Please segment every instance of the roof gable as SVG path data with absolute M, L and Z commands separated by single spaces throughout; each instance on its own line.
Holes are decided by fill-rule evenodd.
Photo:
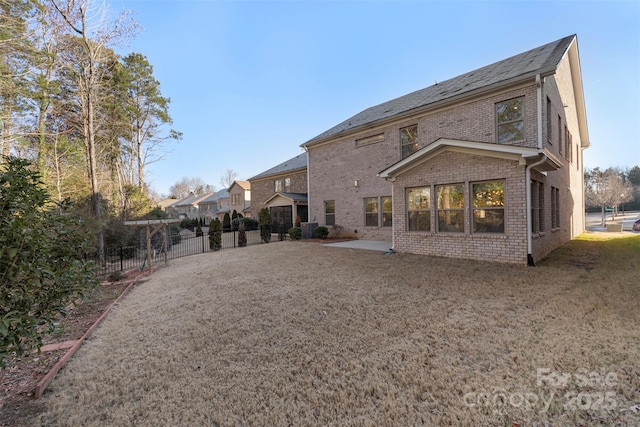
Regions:
M 301 154 L 275 166 L 249 179 L 249 181 L 265 178 L 270 176 L 284 173 L 295 170 L 302 169 L 307 167 L 307 153 L 305 152 Z
M 576 36 L 571 35 L 528 51 L 447 80 L 369 108 L 361 112 L 306 142 L 302 146 L 309 146 L 380 121 L 402 116 L 433 104 L 472 95 L 482 90 L 497 87 L 535 76 L 537 74 L 552 74 L 563 56 Z
M 506 159 L 517 161 L 523 165 L 543 160 L 537 167 L 537 170 L 544 171 L 556 170 L 560 167 L 561 163 L 556 157 L 546 150 L 541 151 L 536 148 L 481 142 L 449 139 L 441 138 L 392 165 L 377 174 L 379 178 L 392 179 L 438 156 L 444 152 L 450 151 L 482 156 Z
M 229 194 L 231 192 L 234 186 L 238 186 L 239 187 L 243 190 L 250 190 L 250 185 L 249 181 L 235 180 L 231 185 L 228 190 Z

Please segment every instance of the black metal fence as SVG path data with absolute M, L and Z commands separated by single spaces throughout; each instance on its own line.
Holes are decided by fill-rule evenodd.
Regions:
M 205 232 L 201 234 L 183 229 L 180 233 L 169 235 L 165 249 L 162 238 L 152 238 L 152 246 L 151 261 L 153 265 L 164 262 L 166 253 L 167 259 L 174 259 L 192 255 L 239 247 L 238 240 L 240 234 L 239 231 L 222 232 Z M 146 267 L 147 257 L 146 242 L 138 245 L 117 247 L 105 249 L 104 261 L 100 263 L 98 253 L 85 254 L 86 259 L 95 261 L 98 266 L 98 275 L 107 276 L 113 273 L 133 270 L 137 268 L 142 270 Z M 263 243 L 260 230 L 245 231 L 247 246 Z M 271 240 L 286 240 L 286 233 L 281 232 L 276 234 L 271 233 Z

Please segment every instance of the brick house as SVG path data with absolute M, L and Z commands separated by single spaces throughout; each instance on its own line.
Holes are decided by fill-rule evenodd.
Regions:
M 222 221 L 224 217 L 224 213 L 228 212 L 231 216 L 230 207 L 230 197 L 227 188 L 207 195 L 209 196 L 199 202 L 199 208 L 201 217 L 203 217 L 207 226 L 215 217 Z
M 193 219 L 197 219 L 201 218 L 199 206 L 200 201 L 208 197 L 211 193 L 206 194 L 192 194 L 182 199 L 176 201 L 172 204 L 168 206 L 166 210 L 174 217 L 177 217 L 181 219 L 186 218 Z
M 258 218 L 259 211 L 265 207 L 269 208 L 272 217 L 273 229 L 277 232 L 282 226 L 286 230 L 299 223 L 308 221 L 307 190 L 307 154 L 306 152 L 273 167 L 249 179 L 252 193 L 252 213 L 254 218 Z
M 244 217 L 251 217 L 251 187 L 249 181 L 235 180 L 228 189 L 230 200 L 230 215 L 234 210 L 238 213 Z
M 589 140 L 577 40 L 573 35 L 367 109 L 303 144 L 308 153 L 309 209 L 311 220 L 327 225 L 338 224 L 366 239 L 391 240 L 396 251 L 438 256 L 533 264 L 584 230 L 584 207 L 582 150 L 589 146 Z

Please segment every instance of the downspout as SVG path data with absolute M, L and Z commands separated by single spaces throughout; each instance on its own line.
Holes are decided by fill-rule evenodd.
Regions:
M 306 170 L 307 178 L 307 207 L 308 205 L 307 212 L 307 222 L 315 222 L 315 216 L 311 219 L 311 209 L 310 188 L 310 181 L 309 177 L 310 172 L 309 163 L 309 152 L 307 147 L 306 146 L 302 146 L 303 150 L 307 153 L 307 172 Z
M 393 184 L 397 178 L 394 177 L 384 177 L 385 181 L 391 183 L 392 210 L 392 218 L 395 216 L 395 210 L 393 206 L 395 202 L 394 186 Z M 391 247 L 389 252 L 385 252 L 385 256 L 389 254 L 394 253 L 395 247 L 395 227 L 396 221 L 392 220 L 392 232 L 391 230 L 392 236 Z M 380 173 L 376 175 L 380 178 Z
M 540 74 L 537 74 L 535 79 L 537 90 L 537 127 L 538 131 L 537 133 L 538 145 L 538 149 L 541 150 L 543 149 L 543 132 L 542 134 L 543 126 L 543 116 L 542 107 L 543 103 L 542 84 Z
M 534 260 L 532 254 L 532 220 L 531 209 L 532 205 L 531 182 L 531 168 L 539 165 L 543 163 L 547 160 L 547 156 L 543 154 L 540 160 L 525 166 L 525 180 L 526 202 L 526 220 L 527 248 L 527 262 L 528 266 L 535 266 Z M 543 139 L 542 128 L 543 124 L 542 99 L 542 82 L 539 74 L 536 75 L 537 99 L 537 130 L 538 148 L 541 152 L 543 148 Z

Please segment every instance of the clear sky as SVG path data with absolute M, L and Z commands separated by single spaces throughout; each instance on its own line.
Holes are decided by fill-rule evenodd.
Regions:
M 185 134 L 181 142 L 168 145 L 165 159 L 149 167 L 150 186 L 158 192 L 167 195 L 169 187 L 184 176 L 198 177 L 220 189 L 219 179 L 228 168 L 237 172 L 240 179 L 248 179 L 302 152 L 299 145 L 364 109 L 572 34 L 577 34 L 582 71 L 591 146 L 584 154 L 585 167 L 632 167 L 640 164 L 640 1 L 384 1 L 257 1 L 109 0 L 111 10 L 131 9 L 143 29 L 121 53 L 140 52 L 149 59 L 164 96 L 171 98 L 170 113 L 174 121 L 173 128 Z

